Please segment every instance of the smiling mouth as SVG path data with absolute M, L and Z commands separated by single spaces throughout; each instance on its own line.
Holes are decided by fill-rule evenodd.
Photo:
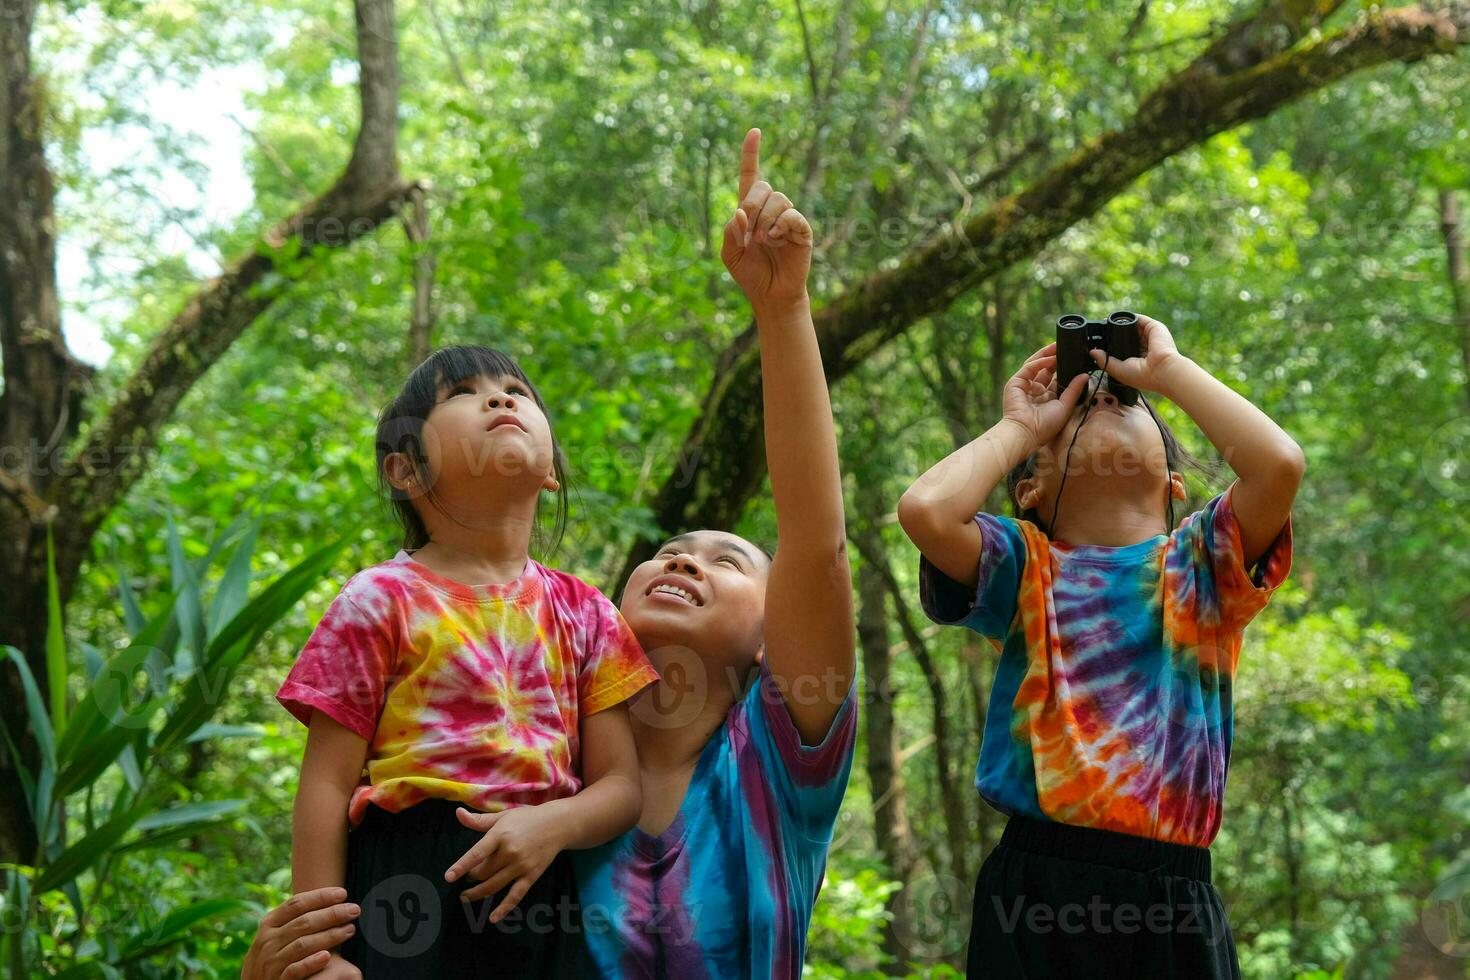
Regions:
M 667 595 L 675 597 L 695 606 L 703 605 L 693 594 L 677 586 L 666 584 L 661 584 L 656 586 L 647 593 L 649 596 L 658 595 Z

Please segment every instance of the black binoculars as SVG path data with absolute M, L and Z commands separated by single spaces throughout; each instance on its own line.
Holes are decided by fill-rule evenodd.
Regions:
M 1056 381 L 1058 394 L 1064 391 L 1076 375 L 1089 373 L 1101 366 L 1090 357 L 1091 350 L 1102 350 L 1114 360 L 1143 356 L 1137 316 L 1132 311 L 1114 311 L 1105 321 L 1089 321 L 1082 314 L 1069 313 L 1058 318 L 1056 333 Z M 1136 388 L 1120 384 L 1109 375 L 1107 379 L 1109 389 L 1122 405 L 1136 405 L 1139 393 Z

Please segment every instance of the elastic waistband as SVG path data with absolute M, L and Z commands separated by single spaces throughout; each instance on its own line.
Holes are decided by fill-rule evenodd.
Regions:
M 1012 814 L 1005 825 L 1000 844 L 1033 853 L 1076 860 L 1145 873 L 1159 873 L 1185 877 L 1207 882 L 1211 881 L 1211 856 L 1208 848 L 1170 842 L 1095 828 L 1082 827 Z
M 368 804 L 361 820 L 352 832 L 357 834 L 374 835 L 381 833 L 404 834 L 424 834 L 441 833 L 447 830 L 458 830 L 468 833 L 478 833 L 459 823 L 455 811 L 462 806 L 471 812 L 480 812 L 475 808 L 456 801 L 436 798 L 423 800 L 400 811 L 391 811 L 372 803 Z

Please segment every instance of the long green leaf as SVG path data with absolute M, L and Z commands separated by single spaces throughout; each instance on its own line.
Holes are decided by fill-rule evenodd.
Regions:
M 188 659 L 175 655 L 175 666 L 179 676 L 186 676 L 196 669 L 203 658 L 207 643 L 204 614 L 198 579 L 184 553 L 182 540 L 171 514 L 166 514 L 168 552 L 170 557 L 173 585 L 178 598 L 174 606 L 181 634 L 181 652 L 188 650 Z
M 248 907 L 243 901 L 230 899 L 214 899 L 173 911 L 157 926 L 131 938 L 121 949 L 118 963 L 125 963 L 162 952 L 186 938 L 190 932 L 205 922 L 230 912 Z
M 135 826 L 138 831 L 150 831 L 187 824 L 192 824 L 215 819 L 242 809 L 248 802 L 243 799 L 228 799 L 195 802 L 172 807 L 149 814 L 138 821 Z
M 14 647 L 6 645 L 0 648 L 13 663 L 21 679 L 32 728 L 41 752 L 43 766 L 49 766 L 54 769 L 56 761 L 56 745 L 54 733 L 45 703 L 42 699 L 33 675 L 21 651 Z
M 222 625 L 234 617 L 244 606 L 247 601 L 255 539 L 260 525 L 260 517 L 250 523 L 235 550 L 217 587 L 208 611 L 208 632 L 211 637 L 217 635 Z
M 52 726 L 57 731 L 63 731 L 66 724 L 66 698 L 67 664 L 63 626 L 63 618 L 56 567 L 52 528 L 47 524 L 47 582 L 48 622 L 46 637 L 46 657 Z
M 132 581 L 119 554 L 116 534 L 109 535 L 111 555 L 118 579 L 119 598 L 124 611 L 125 622 L 130 635 L 136 636 L 144 627 L 145 619 L 134 594 Z
M 56 859 L 46 866 L 33 887 L 38 894 L 59 888 L 95 865 L 101 857 L 116 846 L 153 804 L 151 800 L 141 799 L 122 812 L 114 814 L 108 821 L 67 849 Z

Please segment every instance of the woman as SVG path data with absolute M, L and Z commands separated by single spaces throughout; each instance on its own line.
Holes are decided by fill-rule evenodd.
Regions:
M 631 702 L 644 805 L 637 827 L 599 848 L 573 853 L 588 944 L 601 974 L 664 977 L 798 977 L 834 822 L 850 773 L 856 730 L 854 628 L 840 477 L 830 405 L 806 289 L 813 235 L 807 220 L 759 176 L 760 131 L 752 129 L 743 144 L 738 208 L 725 227 L 722 259 L 754 307 L 761 355 L 767 460 L 777 517 L 778 548 L 774 558 L 735 534 L 705 529 L 676 536 L 632 572 L 619 608 L 663 679 Z M 351 930 L 355 913 L 340 888 L 298 895 L 266 916 L 245 963 L 246 979 L 311 976 Z M 472 850 L 452 870 L 474 874 L 485 855 Z M 482 883 L 488 895 L 501 885 L 493 878 Z

